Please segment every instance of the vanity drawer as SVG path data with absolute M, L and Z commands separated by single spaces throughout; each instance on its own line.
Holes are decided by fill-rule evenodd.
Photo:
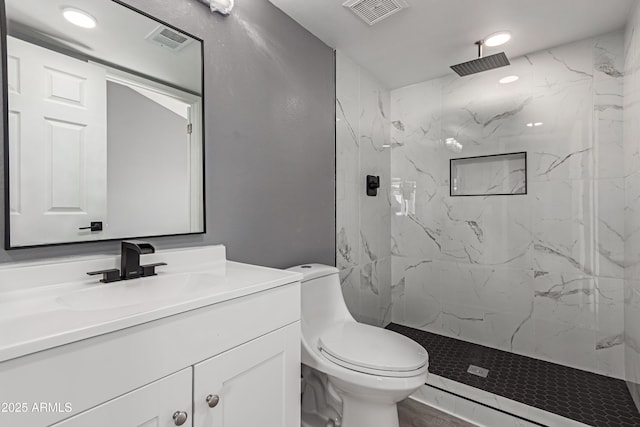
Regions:
M 0 363 L 0 402 L 70 402 L 73 410 L 69 413 L 58 412 L 36 413 L 0 413 L 0 424 L 14 427 L 50 425 L 89 409 L 256 338 L 298 321 L 300 317 L 300 283 L 296 282 L 261 292 L 157 320 L 148 323 Z
M 173 416 L 186 418 L 184 426 L 190 426 L 192 422 L 192 398 L 192 368 L 188 368 L 136 390 L 56 424 L 51 427 L 114 427 L 138 427 L 142 426 L 167 427 L 174 427 L 176 423 Z

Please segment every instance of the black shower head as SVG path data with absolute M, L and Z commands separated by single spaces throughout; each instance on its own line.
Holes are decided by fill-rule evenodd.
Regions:
M 504 52 L 484 57 L 482 54 L 483 42 L 480 41 L 475 43 L 478 47 L 478 59 L 451 66 L 451 69 L 456 72 L 460 76 L 465 76 L 490 70 L 510 65 L 510 63 Z

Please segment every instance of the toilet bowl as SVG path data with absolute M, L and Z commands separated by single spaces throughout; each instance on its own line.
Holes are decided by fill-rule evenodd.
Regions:
M 406 398 L 426 382 L 428 365 L 428 355 L 424 348 L 410 339 L 391 331 L 356 322 L 347 309 L 342 293 L 337 268 L 316 264 L 309 264 L 289 268 L 303 275 L 301 291 L 302 348 L 301 355 L 303 365 L 318 375 L 308 374 L 313 382 L 308 389 L 315 394 L 322 393 L 326 394 L 305 401 L 334 402 L 336 393 L 341 401 L 341 416 L 336 417 L 336 404 L 319 404 L 322 410 L 305 408 L 303 395 L 302 425 L 313 427 L 319 426 L 366 427 L 398 427 L 397 402 Z M 316 377 L 326 377 L 325 384 Z M 326 408 L 327 413 L 321 413 Z

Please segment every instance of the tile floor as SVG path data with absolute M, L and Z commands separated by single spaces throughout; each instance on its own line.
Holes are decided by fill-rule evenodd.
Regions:
M 413 339 L 428 350 L 430 357 L 429 371 L 439 376 L 458 382 L 596 427 L 615 427 L 640 426 L 640 416 L 623 381 L 560 365 L 490 348 L 443 336 L 391 323 L 388 328 Z M 471 364 L 490 370 L 486 379 L 467 373 L 467 369 Z
M 450 415 L 410 399 L 406 399 L 398 404 L 398 411 L 400 423 L 400 427 L 475 427 L 475 425 L 454 417 Z

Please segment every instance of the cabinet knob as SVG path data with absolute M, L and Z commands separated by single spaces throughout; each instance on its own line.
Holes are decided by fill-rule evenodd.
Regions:
M 173 419 L 176 426 L 180 426 L 184 424 L 187 421 L 188 415 L 186 412 L 182 411 L 176 411 L 173 415 Z
M 206 402 L 207 402 L 209 407 L 212 408 L 216 407 L 218 404 L 220 400 L 220 397 L 217 395 L 211 395 L 211 394 L 206 397 Z

